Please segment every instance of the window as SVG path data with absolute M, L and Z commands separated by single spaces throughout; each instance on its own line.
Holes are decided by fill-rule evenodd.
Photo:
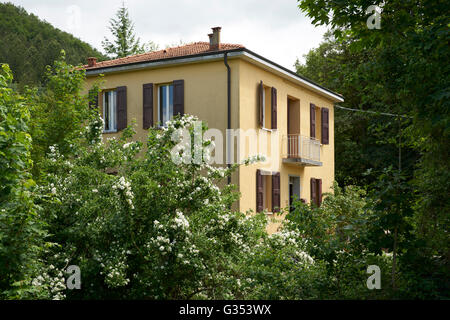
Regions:
M 272 175 L 264 175 L 262 176 L 263 180 L 263 191 L 264 189 L 263 198 L 263 207 L 265 211 L 272 212 Z
M 319 141 L 321 141 L 321 131 L 322 125 L 321 127 L 322 122 L 321 115 L 321 108 L 317 106 L 316 105 L 315 112 L 315 117 L 316 121 L 315 130 L 315 138 Z
M 256 198 L 256 204 L 257 212 L 265 211 L 274 213 L 275 212 L 279 212 L 280 206 L 280 172 L 265 172 L 258 169 L 256 173 L 256 187 L 257 191 Z
M 315 139 L 321 141 L 322 144 L 329 144 L 329 108 L 319 107 L 312 103 L 310 105 L 310 136 Z
M 294 209 L 293 202 L 300 199 L 300 177 L 298 176 L 289 176 L 289 209 L 291 213 Z
M 272 87 L 268 87 L 264 85 L 262 80 L 259 85 L 259 124 L 261 128 L 268 129 L 277 129 L 277 92 L 276 88 Z
M 165 126 L 167 121 L 171 120 L 174 114 L 173 105 L 174 107 L 173 99 L 174 95 L 173 94 L 173 84 L 163 85 L 159 86 L 158 95 L 159 102 L 158 115 L 158 120 L 161 125 Z
M 322 179 L 311 178 L 310 183 L 311 191 L 310 189 L 311 197 L 311 203 L 314 203 L 319 208 L 322 202 Z
M 116 100 L 117 95 L 115 90 L 103 92 L 103 108 L 104 130 L 106 132 L 117 132 L 117 98 Z

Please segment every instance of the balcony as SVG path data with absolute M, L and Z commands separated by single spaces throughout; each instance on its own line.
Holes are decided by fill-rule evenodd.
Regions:
M 308 137 L 295 134 L 288 134 L 287 136 L 283 136 L 282 145 L 282 151 L 283 163 L 289 163 L 304 166 L 322 166 L 322 162 L 320 162 L 320 141 L 316 139 Z

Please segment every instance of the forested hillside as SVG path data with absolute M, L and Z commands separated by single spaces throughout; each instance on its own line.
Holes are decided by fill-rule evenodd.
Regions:
M 85 62 L 87 56 L 96 56 L 101 60 L 105 58 L 101 53 L 88 44 L 76 38 L 72 35 L 56 28 L 32 14 L 28 14 L 25 10 L 10 3 L 0 3 L 0 63 L 8 63 L 14 75 L 15 82 L 22 85 L 29 84 L 41 84 L 46 66 L 51 65 L 60 56 L 60 52 L 63 48 L 66 53 L 66 58 L 68 62 L 74 65 Z

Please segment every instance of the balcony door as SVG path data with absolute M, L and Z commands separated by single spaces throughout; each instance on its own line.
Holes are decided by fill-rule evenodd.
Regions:
M 297 158 L 299 157 L 300 149 L 299 151 L 300 128 L 300 102 L 298 99 L 288 98 L 287 104 L 288 108 L 287 117 L 288 117 L 287 121 L 288 127 L 288 157 Z

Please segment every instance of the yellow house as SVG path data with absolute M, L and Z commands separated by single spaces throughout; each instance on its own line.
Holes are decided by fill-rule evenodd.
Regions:
M 306 202 L 313 202 L 320 205 L 322 193 L 330 191 L 334 177 L 334 103 L 343 101 L 343 97 L 237 44 L 225 44 L 220 42 L 220 27 L 215 27 L 209 37 L 210 42 L 198 42 L 168 49 L 101 62 L 89 57 L 86 68 L 88 90 L 99 74 L 104 74 L 104 86 L 98 100 L 99 107 L 105 121 L 105 136 L 115 136 L 135 118 L 137 125 L 138 139 L 145 139 L 149 127 L 162 125 L 175 114 L 191 114 L 207 122 L 208 127 L 220 130 L 227 141 L 223 145 L 224 163 L 240 160 L 255 153 L 268 156 L 268 161 L 240 167 L 233 175 L 231 183 L 238 185 L 241 197 L 235 208 L 241 211 L 265 211 L 270 218 L 281 208 L 289 208 L 291 199 L 296 196 Z M 274 232 L 278 226 L 274 222 L 268 232 Z

